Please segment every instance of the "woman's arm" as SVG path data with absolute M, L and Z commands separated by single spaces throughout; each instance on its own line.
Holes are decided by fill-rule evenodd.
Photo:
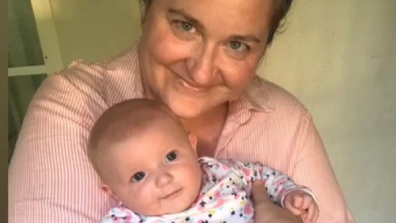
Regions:
M 338 184 L 334 173 L 331 166 L 322 141 L 314 125 L 311 117 L 307 111 L 304 111 L 298 118 L 297 125 L 289 127 L 295 129 L 294 134 L 298 140 L 293 143 L 293 151 L 289 151 L 289 153 L 293 153 L 290 163 L 292 167 L 288 173 L 298 185 L 303 185 L 311 189 L 315 196 L 320 212 L 316 223 L 325 223 L 329 222 L 334 223 L 356 223 L 349 211 L 340 188 Z M 282 211 L 286 218 L 285 222 L 295 222 L 288 216 L 288 213 L 278 208 L 274 208 L 269 204 L 265 207 L 270 207 L 271 211 L 275 211 L 274 215 L 278 216 Z M 265 212 L 266 210 L 261 207 L 259 211 Z M 273 215 L 267 216 L 265 217 L 267 218 Z
M 296 148 L 299 149 L 292 174 L 294 180 L 299 184 L 309 187 L 313 192 L 315 194 L 320 212 L 317 223 L 326 223 L 330 222 L 335 223 L 353 223 L 355 222 L 348 209 L 341 190 L 339 186 L 332 168 L 328 157 L 321 139 L 308 112 L 302 122 L 300 132 L 300 137 Z
M 76 87 L 76 83 L 70 81 L 61 75 L 51 75 L 43 83 L 32 100 L 23 124 L 9 170 L 9 223 L 29 222 L 34 223 L 70 223 L 95 223 L 100 221 L 100 217 L 110 208 L 110 199 L 99 190 L 99 180 L 88 162 L 85 149 L 90 126 L 91 118 L 87 111 L 87 107 L 90 102 L 83 96 L 88 93 L 91 97 L 95 97 L 95 91 L 81 81 L 77 83 L 81 88 Z M 84 77 L 89 79 L 89 75 Z

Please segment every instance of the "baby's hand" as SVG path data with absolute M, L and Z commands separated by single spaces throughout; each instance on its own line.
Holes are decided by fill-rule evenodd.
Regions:
M 316 203 L 311 195 L 303 191 L 299 191 L 297 190 L 291 192 L 286 195 L 284 202 L 284 207 L 290 211 L 295 215 L 298 216 L 303 216 L 306 222 L 315 222 L 318 216 L 319 212 L 318 208 Z

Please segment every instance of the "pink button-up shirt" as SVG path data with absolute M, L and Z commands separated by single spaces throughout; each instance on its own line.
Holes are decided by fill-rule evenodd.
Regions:
M 97 223 L 110 207 L 115 206 L 116 202 L 104 194 L 99 187 L 100 181 L 87 158 L 86 147 L 89 131 L 100 114 L 112 105 L 127 99 L 145 97 L 138 63 L 137 50 L 137 43 L 130 50 L 115 58 L 90 65 L 79 60 L 73 63 L 66 69 L 47 78 L 37 92 L 26 115 L 9 169 L 9 223 Z M 316 196 L 320 210 L 318 223 L 336 223 L 355 222 L 350 214 L 330 164 L 324 147 L 309 113 L 299 101 L 281 87 L 257 77 L 248 87 L 241 97 L 230 103 L 229 114 L 215 152 L 215 157 L 233 159 L 252 162 L 258 161 L 293 177 L 296 183 L 310 188 Z

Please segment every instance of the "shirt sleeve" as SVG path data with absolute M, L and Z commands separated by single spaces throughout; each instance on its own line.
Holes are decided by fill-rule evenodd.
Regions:
M 94 103 L 86 95 L 90 97 L 96 97 L 97 93 L 89 84 L 98 86 L 91 81 L 71 81 L 71 78 L 80 78 L 93 79 L 93 71 L 85 71 L 76 67 L 68 72 L 82 75 L 69 75 L 53 74 L 44 81 L 36 93 L 29 106 L 9 168 L 9 198 L 8 209 L 9 223 L 29 222 L 34 223 L 97 223 L 114 202 L 99 189 L 100 181 L 87 158 L 86 149 L 87 140 L 93 117 L 87 111 L 87 107 Z M 95 103 L 101 103 L 98 98 Z
M 288 176 L 273 168 L 265 166 L 259 163 L 246 163 L 242 165 L 244 166 L 238 168 L 242 173 L 247 181 L 248 186 L 251 187 L 251 182 L 255 180 L 260 180 L 264 182 L 267 192 L 268 196 L 270 196 L 271 201 L 276 204 L 284 207 L 283 203 L 286 195 L 293 191 L 301 191 L 310 194 L 315 201 L 314 193 L 307 187 L 302 185 L 298 185 Z
M 336 177 L 333 171 L 327 154 L 322 141 L 314 124 L 312 118 L 309 113 L 306 113 L 306 119 L 303 120 L 299 130 L 299 140 L 297 143 L 298 152 L 292 173 L 293 179 L 299 184 L 307 186 L 314 192 L 320 211 L 319 217 L 316 223 L 328 223 L 326 222 L 342 223 L 346 222 L 351 223 L 356 223 L 347 207 L 346 203 L 343 197 L 341 189 L 337 182 Z
M 146 222 L 141 218 L 130 210 L 124 207 L 120 206 L 121 207 L 117 207 L 110 209 L 110 211 L 102 218 L 101 223 L 139 223 Z
M 310 194 L 314 198 L 312 191 L 308 188 L 304 186 L 295 184 L 290 177 L 285 175 L 279 171 L 269 167 L 261 166 L 263 165 L 257 165 L 256 168 L 258 172 L 258 176 L 265 184 L 266 189 L 268 194 L 273 202 L 284 207 L 284 200 L 287 194 L 293 191 L 301 191 Z

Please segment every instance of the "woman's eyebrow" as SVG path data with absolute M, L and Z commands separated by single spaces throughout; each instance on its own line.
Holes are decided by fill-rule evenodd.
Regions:
M 186 12 L 186 11 L 182 9 L 177 9 L 171 8 L 167 10 L 169 14 L 174 14 L 180 16 L 184 18 L 189 22 L 195 25 L 197 29 L 198 28 L 203 29 L 204 27 L 204 26 L 199 20 L 195 18 L 191 15 Z M 240 41 L 250 42 L 254 42 L 259 43 L 261 42 L 259 38 L 253 35 L 231 35 L 229 39 Z
M 173 14 L 184 17 L 187 21 L 193 24 L 199 28 L 204 28 L 204 26 L 199 20 L 195 18 L 191 15 L 186 12 L 185 10 L 181 9 L 175 9 L 172 8 L 168 9 L 168 11 L 169 14 Z
M 230 39 L 239 41 L 254 42 L 259 43 L 261 42 L 260 39 L 253 35 L 234 35 L 230 37 Z

